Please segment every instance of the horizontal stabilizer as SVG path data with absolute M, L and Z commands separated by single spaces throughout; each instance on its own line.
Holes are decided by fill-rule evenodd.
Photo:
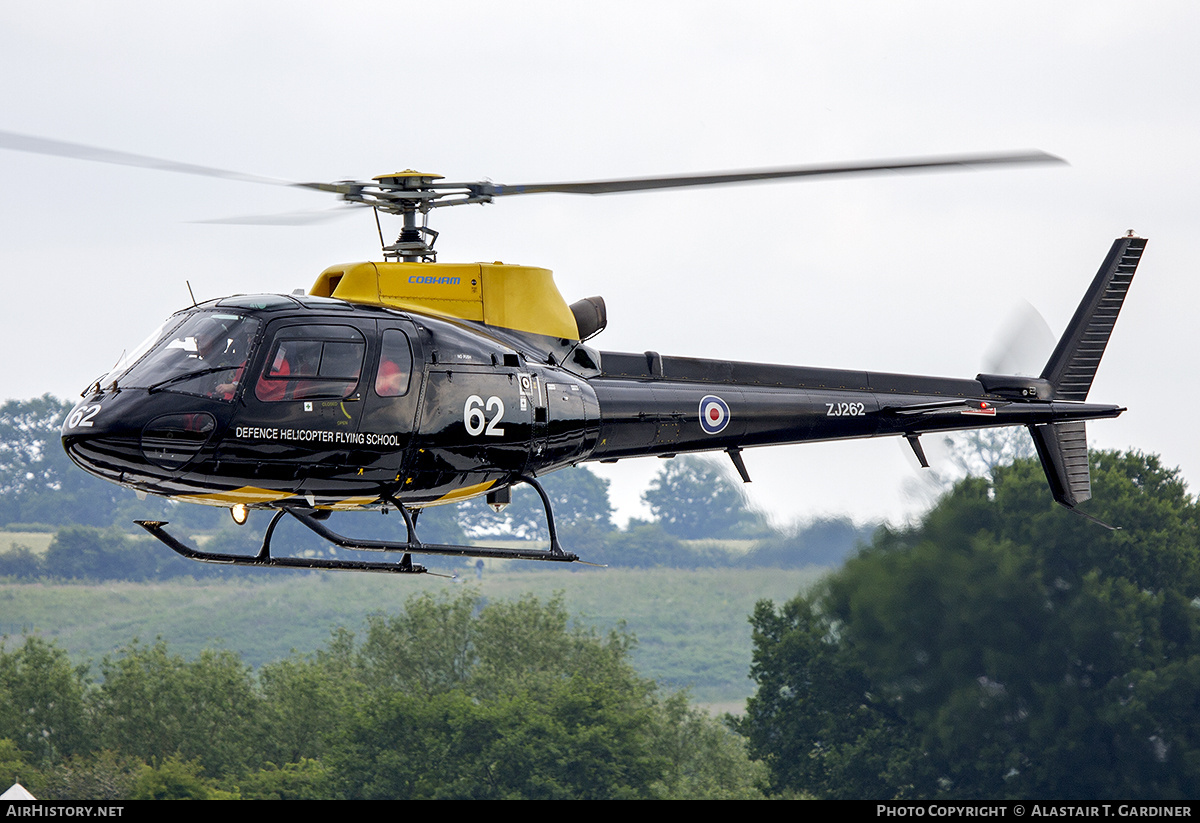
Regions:
M 1128 236 L 1116 240 L 1040 376 L 1053 386 L 1055 399 L 1085 401 L 1147 241 L 1143 238 Z
M 1078 421 L 1046 425 L 1028 426 L 1030 431 L 1055 501 L 1070 508 L 1091 498 L 1090 478 L 1085 423 Z

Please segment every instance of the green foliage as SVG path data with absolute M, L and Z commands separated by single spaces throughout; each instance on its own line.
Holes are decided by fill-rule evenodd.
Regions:
M 17 650 L 0 650 L 0 732 L 13 739 L 0 743 L 0 768 L 51 798 L 261 798 L 374 797 L 553 798 L 754 797 L 761 767 L 751 764 L 741 743 L 720 723 L 692 708 L 682 694 L 660 698 L 654 681 L 638 676 L 628 660 L 634 639 L 620 630 L 602 636 L 571 621 L 561 598 L 487 601 L 474 591 L 455 590 L 442 596 L 416 595 L 397 614 L 372 616 L 361 642 L 345 629 L 336 630 L 324 650 L 263 666 L 257 678 L 230 652 L 205 651 L 192 661 L 170 652 L 163 641 L 149 646 L 134 641 L 101 662 L 98 682 L 91 686 L 59 649 L 34 638 Z M 79 743 L 65 745 L 75 729 Z
M 877 524 L 858 526 L 849 517 L 827 517 L 816 519 L 807 524 L 776 533 L 757 541 L 749 552 L 737 562 L 742 567 L 769 566 L 784 568 L 797 568 L 810 565 L 829 566 L 839 565 L 861 545 L 869 541 L 877 528 Z
M 86 750 L 91 742 L 85 716 L 86 668 L 72 666 L 64 650 L 35 636 L 29 636 L 20 647 L 10 650 L 0 641 L 0 737 L 12 740 L 36 763 L 50 762 Z
M 305 574 L 271 572 L 252 580 L 196 581 L 188 578 L 153 584 L 42 582 L 35 586 L 0 582 L 3 626 L 19 645 L 36 626 L 53 626 L 56 640 L 78 661 L 97 660 L 128 644 L 131 635 L 162 636 L 174 652 L 193 659 L 217 637 L 258 671 L 275 661 L 289 660 L 292 649 L 329 656 L 329 626 L 362 626 L 374 609 L 397 600 L 397 580 L 393 576 L 357 574 Z M 702 702 L 740 703 L 750 694 L 751 684 L 746 676 L 751 660 L 749 615 L 756 601 L 767 596 L 781 602 L 821 577 L 821 570 L 698 568 L 683 574 L 672 568 L 610 569 L 497 561 L 486 568 L 477 590 L 491 602 L 517 598 L 528 591 L 546 600 L 563 591 L 565 607 L 575 620 L 603 631 L 623 619 L 640 640 L 629 654 L 639 673 L 675 688 L 690 688 Z M 443 588 L 436 579 L 409 581 L 403 589 Z M 264 756 L 279 765 L 294 760 L 276 751 Z
M 265 768 L 251 773 L 240 779 L 237 784 L 237 795 L 244 800 L 313 800 L 328 799 L 332 794 L 332 783 L 328 768 L 319 760 L 303 758 L 296 762 L 290 762 L 280 768 L 269 762 Z
M 475 630 L 473 615 L 477 605 L 474 598 L 467 596 L 452 599 L 436 598 L 426 593 L 409 599 L 403 611 L 392 617 L 379 614 L 369 617 L 367 638 L 361 650 L 360 661 L 364 681 L 373 689 L 387 688 L 433 694 L 450 690 L 465 682 L 475 661 L 473 637 Z
M 464 545 L 467 539 L 459 518 L 459 507 L 452 505 L 426 507 L 421 511 L 418 519 L 420 538 L 425 541 L 456 545 Z M 403 524 L 397 513 L 391 513 L 400 525 L 393 528 L 402 528 Z
M 994 479 L 996 470 L 1008 466 L 1019 460 L 1026 461 L 1036 458 L 1036 450 L 1029 432 L 1024 427 L 1000 427 L 968 430 L 951 434 L 944 440 L 950 449 L 951 462 L 957 467 L 961 477 L 974 476 Z
M 626 530 L 610 534 L 599 549 L 585 556 L 589 561 L 617 566 L 643 568 L 659 566 L 672 567 L 688 567 L 703 563 L 711 558 L 698 557 L 686 549 L 679 539 L 658 523 L 631 522 Z
M 26 401 L 9 400 L 0 407 L 0 523 L 27 521 L 56 524 L 77 523 L 99 526 L 109 524 L 112 510 L 123 496 L 131 496 L 116 486 L 88 475 L 71 464 L 60 444 L 60 426 L 72 406 L 47 394 L 42 397 Z
M 165 642 L 146 647 L 135 640 L 115 657 L 106 657 L 101 664 L 102 683 L 93 697 L 102 745 L 160 766 L 176 755 L 198 762 L 208 776 L 242 772 L 247 767 L 254 742 L 258 739 L 261 702 L 250 671 L 232 652 L 205 651 L 194 662 L 168 653 Z
M 34 780 L 28 788 L 41 800 L 69 800 L 84 799 L 96 801 L 128 799 L 133 795 L 135 784 L 143 773 L 145 765 L 142 761 L 123 757 L 110 750 L 103 750 L 98 752 L 75 756 L 46 768 Z
M 701 710 L 691 705 L 685 693 L 679 692 L 667 698 L 661 706 L 665 722 L 660 724 L 656 749 L 668 764 L 655 795 L 665 799 L 760 799 L 762 795 L 760 788 L 767 776 L 763 764 L 748 760 L 745 739 L 733 731 L 734 720 L 727 717 L 725 723 L 717 723 Z
M 11 550 L 0 553 L 0 577 L 11 577 L 23 580 L 30 580 L 42 577 L 45 574 L 41 555 L 34 553 L 28 546 L 14 544 Z
M 462 688 L 481 698 L 491 698 L 518 687 L 535 688 L 570 675 L 601 676 L 635 676 L 625 659 L 633 639 L 617 631 L 602 640 L 589 630 L 572 625 L 560 596 L 544 604 L 531 594 L 514 601 L 484 602 L 477 594 L 468 592 L 452 598 L 422 594 L 410 598 L 403 611 L 394 616 L 376 615 L 368 619 L 368 632 L 358 657 L 364 683 L 373 689 L 388 689 L 430 695 Z
M 620 681 L 628 688 L 648 688 L 648 682 L 639 680 L 627 658 L 635 640 L 621 626 L 602 638 L 590 629 L 573 626 L 560 594 L 543 604 L 533 595 L 524 595 L 519 600 L 490 602 L 476 618 L 475 659 L 469 686 L 471 693 L 491 699 L 519 688 L 526 688 L 536 695 L 569 677 L 582 677 L 589 681 Z
M 20 782 L 24 784 L 29 782 L 30 777 L 35 770 L 26 763 L 25 756 L 13 740 L 5 738 L 0 738 L 0 784 L 6 789 L 16 783 Z
M 758 536 L 767 530 L 763 516 L 749 508 L 743 493 L 722 467 L 710 459 L 689 455 L 668 460 L 642 497 L 667 532 L 681 539 L 714 539 Z
M 758 684 L 758 692 L 748 701 L 746 714 L 737 727 L 747 736 L 750 752 L 769 767 L 771 792 L 806 791 L 821 797 L 837 799 L 907 797 L 913 777 L 908 773 L 920 759 L 912 756 L 912 742 L 907 725 L 885 702 L 875 699 L 868 680 L 844 652 L 832 621 L 820 611 L 818 596 L 801 596 L 777 609 L 767 602 L 759 603 L 751 620 L 755 653 L 750 675 Z
M 260 705 L 262 732 L 257 748 L 262 758 L 271 763 L 302 764 L 304 760 L 319 758 L 327 752 L 329 741 L 336 737 L 341 719 L 361 694 L 355 672 L 328 654 L 306 659 L 294 654 L 287 659 L 264 665 L 259 671 L 259 681 L 262 698 Z M 291 779 L 288 775 L 275 775 L 281 780 Z
M 153 553 L 145 546 L 138 546 L 114 527 L 104 530 L 87 526 L 68 526 L 58 531 L 46 553 L 43 565 L 56 576 L 67 578 L 102 580 L 111 579 L 145 580 L 154 576 L 157 564 Z
M 1094 514 L 1125 529 L 1113 533 L 1049 505 L 1041 468 L 1032 460 L 994 469 L 994 481 L 964 480 L 911 531 L 879 533 L 872 546 L 831 577 L 822 589 L 776 609 L 765 602 L 755 611 L 755 679 L 759 686 L 742 727 L 750 738 L 752 752 L 767 761 L 775 789 L 812 790 L 821 796 L 1127 798 L 1187 797 L 1200 792 L 1200 640 L 1198 508 L 1177 476 L 1152 455 L 1105 453 L 1093 455 Z
M 134 783 L 130 796 L 132 800 L 200 800 L 219 799 L 218 794 L 213 783 L 202 776 L 202 769 L 198 763 L 184 761 L 173 755 L 157 766 L 144 765 Z
M 557 525 L 566 528 L 588 525 L 602 531 L 611 531 L 614 527 L 612 520 L 613 510 L 609 497 L 610 480 L 599 477 L 586 467 L 573 467 L 549 474 L 542 482 L 544 488 L 551 501 Z M 537 522 L 541 523 L 544 518 L 539 498 L 535 505 Z
M 617 631 L 603 638 L 573 625 L 558 597 L 545 604 L 530 595 L 510 602 L 487 603 L 466 591 L 453 598 L 413 597 L 399 615 L 373 617 L 356 661 L 369 693 L 352 708 L 344 740 L 329 756 L 342 794 L 364 798 L 621 798 L 665 796 L 672 791 L 717 794 L 728 784 L 716 776 L 731 756 L 743 776 L 750 767 L 738 748 L 715 744 L 669 751 L 664 741 L 703 735 L 716 722 L 681 710 L 679 702 L 660 703 L 653 682 L 638 677 L 626 659 L 633 639 Z M 743 781 L 732 792 L 748 791 Z
M 653 703 L 645 698 L 644 689 L 630 688 L 628 683 L 595 681 L 576 675 L 541 688 L 536 698 L 524 689 L 481 702 L 460 688 L 430 696 L 395 690 L 366 705 L 352 721 L 348 743 L 336 760 L 347 796 L 366 798 L 535 798 L 544 799 L 650 797 L 651 785 L 667 764 L 653 753 L 650 731 L 655 718 Z

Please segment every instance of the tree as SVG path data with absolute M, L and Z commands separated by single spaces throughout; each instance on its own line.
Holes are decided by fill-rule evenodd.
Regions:
M 130 795 L 131 800 L 185 800 L 232 799 L 229 795 L 217 791 L 211 781 L 204 779 L 201 766 L 196 761 L 186 762 L 174 754 L 157 765 L 144 765 L 135 780 Z
M 88 750 L 91 738 L 85 705 L 87 685 L 86 666 L 73 666 L 64 650 L 35 636 L 29 636 L 20 647 L 10 650 L 0 641 L 0 739 L 7 738 L 15 742 L 36 763 L 47 763 Z
M 332 786 L 328 768 L 319 760 L 303 758 L 296 762 L 290 762 L 280 768 L 269 762 L 265 768 L 246 775 L 237 782 L 237 792 L 241 799 L 302 800 L 314 800 L 327 799 L 331 796 Z
M 763 515 L 750 509 L 742 492 L 722 468 L 710 460 L 690 455 L 668 460 L 643 496 L 655 517 L 668 532 L 682 539 L 724 538 L 757 536 L 766 530 Z
M 523 688 L 482 702 L 461 689 L 426 696 L 397 690 L 365 704 L 349 730 L 349 741 L 336 763 L 348 796 L 358 798 L 398 798 L 549 799 L 649 797 L 667 763 L 654 751 L 652 731 L 657 712 L 640 684 L 630 692 L 627 682 L 596 680 L 579 675 L 548 684 L 535 695 Z
M 22 783 L 27 789 L 32 777 L 36 774 L 36 770 L 27 764 L 24 755 L 14 741 L 6 738 L 0 738 L 0 784 L 6 789 L 16 783 Z
M 101 664 L 102 682 L 92 699 L 103 746 L 142 759 L 156 767 L 163 767 L 172 756 L 194 761 L 211 777 L 244 771 L 258 750 L 261 701 L 249 669 L 231 652 L 204 651 L 194 662 L 169 653 L 163 641 L 149 647 L 134 641 L 114 657 L 106 657 Z
M 727 725 L 714 723 L 705 711 L 690 704 L 685 693 L 677 693 L 664 700 L 662 707 L 664 718 L 656 747 L 669 764 L 661 780 L 663 788 L 658 793 L 663 799 L 750 799 L 763 797 L 759 788 L 765 781 L 765 770 L 747 757 L 745 740 Z
M 813 565 L 836 566 L 852 555 L 858 547 L 869 541 L 879 524 L 856 525 L 849 517 L 819 517 L 808 523 L 780 531 L 758 541 L 739 561 L 738 565 L 745 567 L 773 566 L 791 568 Z
M 751 755 L 763 761 L 769 769 L 772 792 L 805 792 L 831 799 L 903 798 L 911 796 L 915 765 L 920 762 L 909 727 L 887 704 L 873 698 L 869 679 L 843 648 L 834 622 L 822 609 L 819 592 L 798 597 L 777 609 L 769 602 L 759 602 L 752 617 L 754 653 L 750 676 L 759 685 L 737 727 L 746 737 Z
M 94 580 L 122 579 L 127 580 L 146 580 L 156 576 L 159 555 L 145 546 L 140 546 L 114 527 L 105 530 L 88 526 L 66 526 L 58 531 L 46 552 L 42 565 L 45 573 L 58 577 Z
M 11 550 L 4 552 L 0 552 L 0 577 L 13 577 L 26 580 L 42 577 L 45 573 L 41 555 L 34 552 L 27 546 L 14 544 Z
M 609 534 L 602 544 L 587 552 L 586 557 L 589 561 L 608 565 L 643 568 L 660 566 L 671 567 L 692 567 L 712 564 L 712 552 L 697 552 L 686 549 L 678 537 L 670 533 L 658 522 L 650 523 L 633 519 L 625 530 Z M 574 541 L 571 549 L 576 550 Z M 584 549 L 580 548 L 581 557 Z
M 190 661 L 171 653 L 162 641 L 149 646 L 134 641 L 100 664 L 100 681 L 89 685 L 85 666 L 72 668 L 61 650 L 34 637 L 12 652 L 0 647 L 0 769 L 50 798 L 108 798 L 527 797 L 531 798 L 754 797 L 762 768 L 751 763 L 738 738 L 678 694 L 660 698 L 655 682 L 638 676 L 628 660 L 633 639 L 620 630 L 602 635 L 574 624 L 559 598 L 488 602 L 477 593 L 460 589 L 437 596 L 416 595 L 397 613 L 372 617 L 364 640 L 338 628 L 324 650 L 264 666 L 257 678 L 230 652 L 206 651 Z
M 74 756 L 43 770 L 29 787 L 39 799 L 79 800 L 121 800 L 131 797 L 135 783 L 146 765 L 140 760 L 124 758 L 109 750 L 102 750 L 95 753 Z
M 411 597 L 401 614 L 372 617 L 356 666 L 365 686 L 329 759 L 340 793 L 354 798 L 610 798 L 753 795 L 754 770 L 741 750 L 715 721 L 687 710 L 679 697 L 660 702 L 654 682 L 638 677 L 627 660 L 632 639 L 619 631 L 602 637 L 573 624 L 558 597 L 544 604 L 530 595 L 511 602 L 484 602 L 476 593 L 464 592 L 453 597 Z
M 306 658 L 294 653 L 289 658 L 264 665 L 257 673 L 262 699 L 261 716 L 263 731 L 256 747 L 265 761 L 278 764 L 300 764 L 305 761 L 318 759 L 326 753 L 354 702 L 362 692 L 358 677 L 335 657 L 327 654 Z M 262 778 L 270 784 L 275 777 L 285 781 L 297 775 L 278 774 Z
M 958 477 L 972 476 L 994 478 L 996 469 L 1010 465 L 1017 460 L 1027 460 L 1036 457 L 1036 450 L 1029 432 L 1024 427 L 1000 427 L 968 430 L 947 435 L 945 442 L 949 448 L 951 461 L 958 470 Z
M 119 487 L 88 475 L 71 464 L 60 444 L 60 429 L 71 405 L 48 395 L 28 401 L 9 400 L 0 407 L 0 523 L 35 522 L 58 524 L 75 523 L 102 526 L 110 523 L 112 510 L 128 492 L 123 493 Z
M 33 523 L 102 527 L 135 519 L 164 519 L 191 528 L 213 528 L 221 522 L 221 512 L 214 507 L 190 505 L 154 497 L 139 501 L 130 490 L 90 475 L 72 463 L 63 449 L 60 439 L 62 425 L 72 405 L 48 394 L 31 400 L 9 400 L 0 407 L 0 524 Z
M 880 532 L 868 548 L 818 589 L 779 608 L 761 603 L 754 616 L 756 693 L 743 724 L 754 754 L 769 764 L 774 787 L 813 791 L 824 796 L 1128 798 L 1194 797 L 1200 786 L 1200 635 L 1200 510 L 1178 477 L 1151 455 L 1094 453 L 1094 515 L 1125 528 L 1112 533 L 1050 504 L 1040 466 L 1033 460 L 996 468 L 993 481 L 965 479 L 912 530 Z

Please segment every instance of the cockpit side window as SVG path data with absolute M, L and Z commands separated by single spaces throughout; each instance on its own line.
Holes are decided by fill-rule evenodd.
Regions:
M 408 338 L 402 331 L 388 329 L 383 332 L 380 358 L 375 380 L 375 393 L 381 397 L 398 397 L 408 393 L 413 365 L 413 358 Z
M 366 350 L 365 341 L 361 333 L 353 327 L 330 325 L 283 326 L 275 335 L 261 374 L 255 386 L 255 396 L 266 403 L 300 399 L 338 399 L 348 397 L 355 389 L 358 383 Z

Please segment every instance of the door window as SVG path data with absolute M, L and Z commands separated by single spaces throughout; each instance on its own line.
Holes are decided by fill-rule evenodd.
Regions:
M 397 397 L 408 393 L 413 364 L 413 360 L 409 340 L 402 331 L 388 329 L 383 332 L 380 358 L 375 380 L 375 391 L 379 397 Z
M 348 397 L 357 388 L 366 349 L 364 338 L 358 330 L 348 326 L 320 325 L 287 326 L 276 333 L 255 390 L 257 399 L 267 402 L 317 398 L 336 399 Z

